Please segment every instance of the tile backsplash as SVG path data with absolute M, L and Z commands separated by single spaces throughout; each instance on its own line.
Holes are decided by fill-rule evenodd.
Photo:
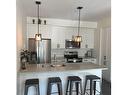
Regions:
M 62 49 L 58 48 L 60 49 L 52 49 L 51 52 L 51 56 L 53 60 L 55 54 L 56 58 L 64 58 L 64 52 L 67 51 L 78 51 L 78 56 L 84 57 L 85 53 L 89 50 L 91 49 L 82 48 L 80 49 Z

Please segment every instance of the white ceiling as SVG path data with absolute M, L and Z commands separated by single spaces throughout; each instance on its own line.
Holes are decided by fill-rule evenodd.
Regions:
M 104 17 L 110 16 L 111 14 L 111 0 L 41 0 L 42 4 L 41 2 L 40 9 L 40 17 L 46 18 L 50 18 L 67 19 L 71 19 L 73 20 L 78 19 L 78 10 L 76 9 L 78 6 L 82 6 L 84 8 L 81 11 L 81 20 L 92 21 L 96 21 Z M 27 17 L 28 16 L 37 16 L 37 5 L 35 4 L 35 0 L 20 0 L 22 4 L 23 9 Z

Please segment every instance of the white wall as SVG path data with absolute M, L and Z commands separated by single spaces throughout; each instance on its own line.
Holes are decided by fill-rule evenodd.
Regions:
M 26 34 L 25 30 L 26 26 L 25 22 L 26 24 L 25 17 L 22 4 L 20 0 L 17 0 L 16 5 L 16 37 L 17 51 L 17 59 L 16 57 L 17 61 L 16 60 L 17 64 L 17 72 L 19 70 L 20 66 L 20 53 L 21 49 L 25 48 L 26 45 L 25 44 L 26 37 L 25 34 L 26 36 L 25 32 Z
M 97 29 L 95 33 L 94 46 L 97 52 L 97 61 L 99 64 L 103 64 L 104 62 L 104 56 L 107 56 L 107 60 L 108 60 L 106 65 L 108 68 L 108 70 L 104 72 L 103 73 L 103 78 L 109 81 L 111 81 L 110 77 L 111 69 L 111 17 L 106 17 L 108 18 L 104 18 L 98 21 L 98 25 Z

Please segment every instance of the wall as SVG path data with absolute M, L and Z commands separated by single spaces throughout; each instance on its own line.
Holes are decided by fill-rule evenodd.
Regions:
M 24 14 L 22 5 L 21 0 L 17 0 L 16 5 L 16 37 L 17 51 L 16 49 L 17 55 L 17 59 L 16 57 L 17 61 L 16 60 L 17 64 L 17 72 L 19 70 L 20 66 L 20 53 L 21 49 L 25 48 L 26 45 L 25 44 L 26 37 L 25 34 L 26 36 L 25 29 L 26 25 L 25 22 L 26 24 L 25 18 L 25 14 Z
M 100 56 L 100 39 L 101 35 L 100 32 L 101 32 L 103 28 L 110 27 L 111 27 L 111 17 L 107 17 L 107 18 L 100 19 L 98 22 L 96 31 L 94 35 L 94 47 L 97 53 L 97 61 L 100 65 L 101 63 L 101 61 L 99 60 L 101 60 L 99 56 Z
M 104 18 L 98 21 L 98 25 L 97 29 L 95 33 L 94 46 L 97 52 L 97 62 L 100 64 L 104 64 L 104 56 L 107 56 L 107 61 L 106 65 L 108 68 L 108 70 L 104 72 L 103 73 L 103 78 L 109 81 L 111 81 L 110 77 L 111 75 L 110 76 L 111 70 L 111 17 L 106 17 L 108 18 Z

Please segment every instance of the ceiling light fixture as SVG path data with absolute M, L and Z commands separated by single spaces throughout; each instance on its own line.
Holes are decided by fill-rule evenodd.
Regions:
M 35 40 L 37 41 L 41 41 L 42 37 L 41 33 L 40 35 L 39 32 L 39 24 L 41 24 L 41 20 L 39 18 L 39 5 L 42 3 L 40 1 L 36 1 L 37 6 L 38 5 L 37 9 L 38 13 L 38 23 L 37 21 L 38 25 L 38 32 L 39 33 L 35 34 Z
M 80 28 L 80 12 L 83 7 L 77 7 L 78 11 L 79 9 L 79 13 L 78 24 L 78 35 L 74 37 L 74 41 L 79 42 L 83 41 L 82 40 L 82 36 L 79 36 Z

